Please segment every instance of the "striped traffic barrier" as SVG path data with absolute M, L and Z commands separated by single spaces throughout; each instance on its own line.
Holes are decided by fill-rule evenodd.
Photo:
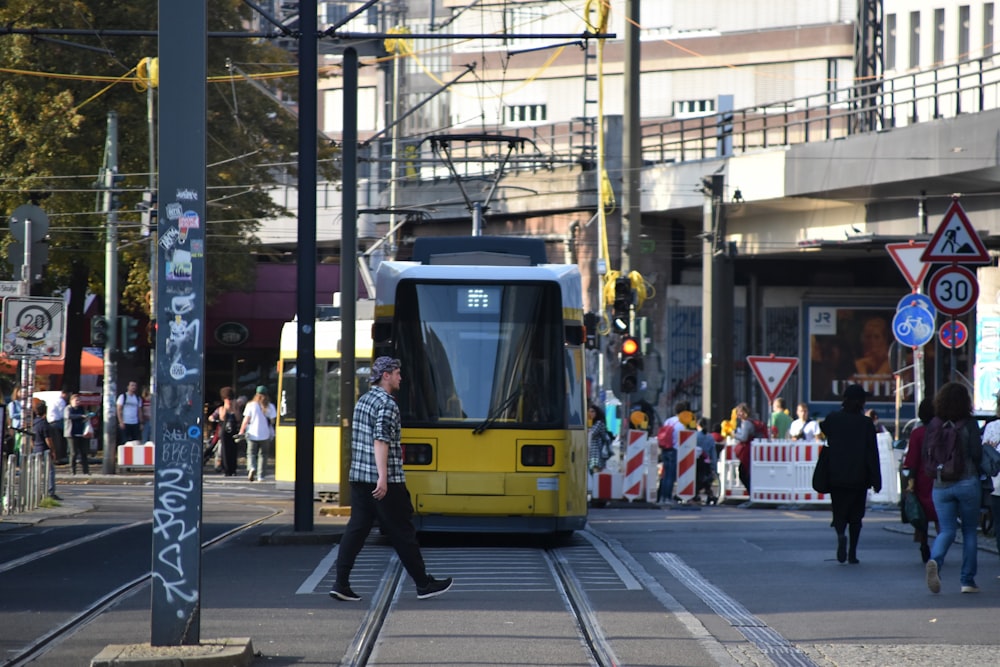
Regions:
M 812 486 L 812 475 L 820 452 L 825 443 L 818 441 L 809 442 L 788 440 L 775 440 L 771 441 L 754 441 L 751 453 L 751 489 L 750 500 L 755 503 L 772 504 L 785 503 L 808 504 L 826 504 L 830 502 L 829 495 L 816 493 Z
M 626 450 L 624 477 L 624 488 L 623 493 L 624 497 L 630 500 L 635 500 L 645 495 L 644 491 L 647 459 L 647 432 L 639 430 L 628 430 L 627 435 L 628 444 Z
M 142 444 L 137 441 L 118 446 L 117 451 L 117 465 L 121 468 L 152 467 L 155 465 L 155 445 L 151 443 Z
M 735 454 L 735 449 L 738 443 L 730 441 L 724 447 L 718 462 L 718 469 L 720 488 L 720 502 L 731 501 L 744 501 L 749 499 L 749 495 L 739 478 L 739 461 Z
M 696 432 L 684 429 L 678 432 L 679 440 L 677 456 L 677 474 L 674 495 L 684 501 L 688 501 L 696 496 L 696 466 L 697 462 L 696 451 Z

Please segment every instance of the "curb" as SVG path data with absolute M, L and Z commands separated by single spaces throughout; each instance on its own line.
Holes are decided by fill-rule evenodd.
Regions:
M 204 640 L 199 645 L 154 647 L 148 644 L 121 644 L 109 645 L 90 661 L 90 667 L 184 667 L 188 665 L 198 665 L 208 667 L 242 667 L 251 665 L 254 660 L 254 653 L 251 639 L 245 637 Z

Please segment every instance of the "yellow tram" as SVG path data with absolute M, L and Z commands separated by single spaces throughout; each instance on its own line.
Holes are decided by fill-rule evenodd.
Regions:
M 340 454 L 340 425 L 341 321 L 315 321 L 316 351 L 314 453 L 314 491 L 318 497 L 333 497 L 339 492 L 341 459 Z M 277 413 L 275 432 L 275 482 L 278 489 L 294 489 L 296 444 L 295 419 L 296 366 L 298 323 L 293 321 L 284 324 L 281 332 Z M 356 393 L 366 391 L 371 357 L 371 340 L 372 320 L 366 319 L 355 322 Z
M 585 526 L 587 507 L 587 446 L 583 317 L 580 275 L 576 265 L 547 264 L 543 240 L 500 237 L 417 239 L 413 261 L 385 261 L 377 268 L 373 356 L 388 355 L 402 359 L 402 384 L 398 398 L 402 419 L 402 438 L 407 484 L 412 496 L 418 531 L 443 531 L 565 533 Z

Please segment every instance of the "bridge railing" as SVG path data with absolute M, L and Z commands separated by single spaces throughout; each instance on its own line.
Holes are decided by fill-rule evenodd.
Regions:
M 928 70 L 909 73 L 881 80 L 881 85 L 870 82 L 769 104 L 693 118 L 675 118 L 642 124 L 642 156 L 647 163 L 678 162 L 711 158 L 719 155 L 723 142 L 729 142 L 733 154 L 775 147 L 829 140 L 872 131 L 891 129 L 958 115 L 1000 108 L 1000 66 L 992 58 L 972 60 Z
M 730 143 L 732 154 L 813 142 L 821 142 L 874 131 L 881 131 L 965 114 L 1000 108 L 1000 56 L 970 60 L 932 69 L 913 72 L 773 103 L 695 117 L 672 117 L 643 121 L 641 131 L 642 156 L 646 165 L 707 159 L 718 156 L 721 142 Z M 593 119 L 575 118 L 568 121 L 515 128 L 504 128 L 497 134 L 525 139 L 523 149 L 510 156 L 504 171 L 536 172 L 574 164 L 586 171 L 595 168 L 596 124 Z M 461 141 L 453 143 L 451 157 L 461 178 L 494 173 L 507 148 L 498 142 Z M 414 144 L 400 159 L 404 182 L 450 179 L 452 174 L 432 149 L 429 141 Z

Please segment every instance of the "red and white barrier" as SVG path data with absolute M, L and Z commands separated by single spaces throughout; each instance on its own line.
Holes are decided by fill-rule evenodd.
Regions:
M 758 503 L 829 504 L 829 495 L 816 493 L 812 487 L 812 477 L 819 454 L 825 443 L 817 441 L 808 442 L 785 440 L 774 440 L 770 441 L 754 440 L 751 449 L 751 486 L 750 501 Z
M 622 498 L 624 477 L 619 471 L 602 471 L 591 474 L 591 497 L 595 500 L 616 500 Z
M 697 460 L 696 451 L 697 431 L 685 430 L 678 431 L 679 441 L 677 456 L 677 472 L 674 490 L 674 495 L 685 501 L 689 501 L 696 496 L 696 474 Z
M 137 441 L 118 446 L 117 451 L 117 465 L 121 468 L 152 467 L 155 465 L 155 445 L 152 443 L 141 444 Z
M 647 443 L 648 437 L 646 431 L 630 430 L 627 432 L 628 442 L 625 460 L 624 490 L 623 495 L 630 500 L 635 500 L 646 495 L 646 467 L 648 455 Z
M 727 442 L 718 461 L 718 472 L 720 483 L 720 502 L 732 500 L 744 501 L 749 499 L 749 495 L 739 478 L 739 461 L 735 454 L 736 442 Z

